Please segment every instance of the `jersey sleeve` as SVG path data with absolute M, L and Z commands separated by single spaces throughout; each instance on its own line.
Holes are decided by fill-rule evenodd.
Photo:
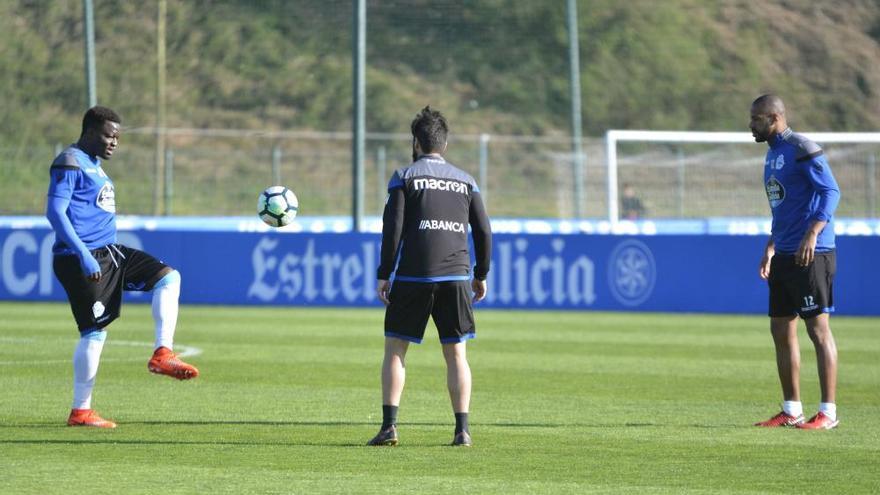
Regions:
M 53 164 L 50 170 L 50 179 L 48 191 L 48 196 L 68 199 L 72 198 L 73 192 L 82 172 L 78 166 L 64 165 L 59 165 Z
M 380 255 L 380 264 L 377 270 L 377 280 L 388 280 L 393 272 L 402 239 L 405 205 L 405 196 L 401 181 L 400 186 L 392 187 L 389 182 L 389 194 L 383 214 L 383 228 Z M 392 183 L 395 177 L 400 177 L 395 173 L 392 179 Z
M 819 197 L 819 202 L 815 213 L 811 220 L 829 222 L 832 218 L 840 201 L 840 192 L 839 187 L 831 171 L 830 167 L 824 154 L 820 152 L 804 159 L 798 158 L 798 162 L 805 166 L 805 171 L 809 180 L 813 186 Z
M 82 170 L 77 166 L 61 164 L 53 164 L 50 170 L 50 181 L 47 201 L 46 216 L 57 236 L 64 244 L 73 249 L 78 253 L 86 253 L 88 249 L 77 234 L 66 212 L 72 198 L 74 189 Z
M 398 171 L 395 171 L 392 175 L 391 179 L 389 181 L 387 188 L 389 192 L 396 188 L 403 188 L 404 184 L 403 180 L 402 180 Z
M 472 192 L 470 201 L 469 218 L 474 244 L 475 265 L 473 273 L 476 280 L 485 280 L 487 276 L 490 266 L 492 242 L 492 236 L 490 223 L 478 188 L 475 186 Z

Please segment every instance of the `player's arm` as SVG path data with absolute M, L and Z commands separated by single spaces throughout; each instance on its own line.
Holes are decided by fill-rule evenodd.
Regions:
M 478 189 L 473 190 L 470 198 L 469 221 L 473 238 L 475 255 L 474 278 L 472 284 L 475 302 L 484 299 L 487 290 L 486 279 L 490 267 L 492 244 L 492 236 L 490 223 Z
M 764 252 L 759 267 L 759 276 L 763 279 L 768 279 L 770 271 L 771 260 L 775 253 L 775 246 L 772 235 L 768 240 L 768 241 L 765 247 Z
M 806 174 L 819 198 L 816 212 L 810 220 L 810 224 L 799 246 L 796 256 L 796 262 L 803 267 L 813 263 L 818 236 L 833 217 L 840 199 L 840 190 L 823 153 L 801 160 L 806 162 Z
M 388 297 L 390 289 L 390 277 L 396 262 L 403 230 L 405 203 L 405 195 L 402 183 L 395 172 L 389 187 L 389 194 L 383 214 L 383 227 L 379 266 L 377 270 L 377 294 L 380 300 L 386 305 L 390 304 Z
M 46 216 L 59 239 L 69 247 L 75 251 L 80 260 L 80 264 L 84 274 L 91 280 L 96 281 L 100 280 L 101 274 L 100 266 L 89 250 L 79 237 L 76 232 L 66 213 L 72 197 L 72 192 L 78 176 L 81 172 L 78 167 L 54 167 L 50 170 L 51 180 L 47 200 Z

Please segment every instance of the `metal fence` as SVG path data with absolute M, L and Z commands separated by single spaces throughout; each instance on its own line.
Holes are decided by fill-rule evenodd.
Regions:
M 352 200 L 351 137 L 345 133 L 268 133 L 228 130 L 169 130 L 166 136 L 165 169 L 158 167 L 153 129 L 133 129 L 123 135 L 119 151 L 104 166 L 115 185 L 118 213 L 145 215 L 253 215 L 259 193 L 269 185 L 282 184 L 297 192 L 301 215 L 350 215 Z M 481 188 L 490 214 L 496 217 L 572 218 L 576 212 L 574 173 L 570 139 L 521 136 L 465 135 L 450 137 L 447 159 L 475 177 Z M 55 144 L 30 149 L 26 155 L 13 149 L 0 149 L 0 176 L 6 184 L 18 184 L 0 198 L 0 215 L 43 214 L 50 162 L 63 145 Z M 411 163 L 411 138 L 405 135 L 368 134 L 366 145 L 364 214 L 380 215 L 387 192 L 387 183 L 394 170 Z M 601 140 L 588 140 L 585 147 L 586 162 L 584 211 L 591 217 L 601 217 L 606 209 L 605 174 Z
M 167 132 L 166 168 L 160 172 L 156 166 L 155 131 L 143 127 L 124 134 L 120 150 L 104 166 L 116 186 L 118 211 L 122 214 L 152 215 L 245 216 L 254 214 L 258 194 L 267 186 L 280 183 L 294 190 L 299 197 L 301 215 L 350 215 L 352 200 L 351 140 L 347 133 L 289 133 L 222 130 L 217 131 L 173 129 Z M 618 149 L 618 183 L 620 192 L 627 184 L 644 204 L 643 219 L 760 216 L 770 215 L 760 179 L 765 147 L 754 143 L 713 144 L 620 142 Z M 477 178 L 492 217 L 575 218 L 575 176 L 570 139 L 521 136 L 462 135 L 451 137 L 447 158 Z M 878 196 L 880 144 L 824 144 L 830 164 L 843 192 L 838 217 L 880 218 L 880 200 Z M 0 177 L 6 191 L 0 198 L 0 215 L 31 215 L 44 213 L 49 163 L 63 145 L 55 144 L 26 150 L 0 149 Z M 387 183 L 394 170 L 410 163 L 410 138 L 404 135 L 368 134 L 366 148 L 364 213 L 379 216 L 384 204 Z M 606 218 L 608 209 L 607 176 L 604 140 L 592 139 L 585 142 L 584 210 L 587 218 Z

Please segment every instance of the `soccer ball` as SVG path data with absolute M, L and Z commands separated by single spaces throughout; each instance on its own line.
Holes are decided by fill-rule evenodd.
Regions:
M 259 216 L 263 222 L 272 227 L 281 227 L 287 225 L 293 221 L 297 214 L 298 206 L 298 200 L 295 194 L 289 189 L 283 186 L 270 186 L 259 195 L 257 211 Z

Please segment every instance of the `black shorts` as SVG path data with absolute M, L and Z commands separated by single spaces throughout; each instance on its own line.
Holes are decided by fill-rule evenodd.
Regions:
M 475 328 L 472 304 L 472 293 L 470 281 L 453 281 L 429 283 L 394 281 L 389 295 L 390 303 L 386 310 L 385 319 L 385 336 L 397 338 L 416 343 L 421 343 L 429 316 L 433 317 L 434 322 L 437 328 L 441 343 L 459 343 L 475 337 Z
M 781 317 L 797 315 L 804 319 L 811 318 L 823 313 L 834 312 L 833 295 L 833 281 L 836 271 L 836 256 L 834 251 L 815 254 L 814 262 L 806 267 L 795 265 L 795 255 L 777 254 L 772 257 L 769 278 L 769 309 L 768 313 L 770 317 Z
M 101 279 L 97 282 L 91 281 L 83 274 L 78 255 L 59 255 L 54 257 L 53 267 L 56 276 L 66 291 L 75 320 L 80 331 L 96 328 L 103 328 L 119 317 L 123 290 L 132 291 L 150 291 L 158 281 L 173 269 L 161 261 L 146 253 L 123 245 L 115 244 L 93 250 L 92 254 L 98 262 L 101 269 Z

